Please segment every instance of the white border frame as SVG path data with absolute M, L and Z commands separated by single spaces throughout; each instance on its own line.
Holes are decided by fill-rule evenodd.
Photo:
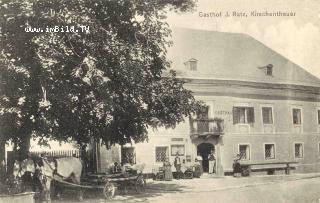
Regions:
M 263 143 L 263 154 L 264 160 L 276 160 L 277 158 L 277 154 L 276 151 L 277 153 L 276 147 L 276 143 Z M 265 152 L 265 145 L 267 145 L 268 144 L 273 144 L 274 146 L 274 158 L 272 159 L 268 158 L 270 159 L 266 159 Z
M 249 159 L 243 159 L 246 161 L 250 161 L 251 159 L 251 153 L 252 155 L 251 151 L 252 147 L 251 149 L 251 144 L 249 143 L 238 143 L 238 151 L 237 149 L 239 155 L 240 153 L 240 145 L 245 145 L 249 146 Z
M 305 153 L 304 146 L 304 142 L 294 142 L 293 145 L 293 155 L 294 159 L 304 159 Z M 295 154 L 295 145 L 297 144 L 302 144 L 302 157 L 296 157 Z

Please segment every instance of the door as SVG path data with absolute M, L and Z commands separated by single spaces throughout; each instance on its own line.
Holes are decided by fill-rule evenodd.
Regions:
M 202 143 L 197 146 L 197 154 L 202 157 L 202 164 L 203 170 L 204 172 L 208 172 L 209 170 L 209 162 L 208 157 L 211 151 L 211 150 L 215 150 L 215 148 L 213 144 L 209 143 Z

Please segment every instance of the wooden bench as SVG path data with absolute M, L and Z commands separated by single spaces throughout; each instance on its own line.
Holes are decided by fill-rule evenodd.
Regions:
M 241 170 L 241 174 L 244 176 L 250 176 L 251 172 L 254 171 L 267 171 L 268 175 L 272 175 L 274 174 L 276 170 L 285 170 L 285 174 L 289 175 L 291 169 L 295 169 L 295 166 L 292 165 L 299 163 L 294 161 L 290 161 L 270 162 L 260 162 L 262 163 L 254 162 L 246 162 L 240 161 Z

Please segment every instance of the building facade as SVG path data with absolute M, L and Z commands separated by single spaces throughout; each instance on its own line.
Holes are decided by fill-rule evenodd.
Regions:
M 105 153 L 103 149 L 100 154 L 113 153 L 117 155 L 111 160 L 101 159 L 102 171 L 106 170 L 107 166 L 117 159 L 123 162 L 146 163 L 146 172 L 151 172 L 161 166 L 164 159 L 168 157 L 172 164 L 176 154 L 192 164 L 197 156 L 202 156 L 203 170 L 208 171 L 208 155 L 212 149 L 216 156 L 216 174 L 221 175 L 232 171 L 232 166 L 235 155 L 240 154 L 243 160 L 250 162 L 267 163 L 286 161 L 297 161 L 297 172 L 320 172 L 320 80 L 300 67 L 253 38 L 244 34 L 195 30 L 178 28 L 173 30 L 173 41 L 174 45 L 169 51 L 168 55 L 172 62 L 172 66 L 177 72 L 178 76 L 186 81 L 185 87 L 193 91 L 195 98 L 204 102 L 208 106 L 190 118 L 186 118 L 184 123 L 179 124 L 175 129 L 164 129 L 150 130 L 148 142 L 125 146 Z

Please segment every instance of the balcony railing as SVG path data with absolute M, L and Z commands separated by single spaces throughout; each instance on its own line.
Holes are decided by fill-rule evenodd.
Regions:
M 224 122 L 222 119 L 216 118 L 212 118 L 214 119 L 190 119 L 190 123 L 191 135 L 222 135 L 224 132 Z

